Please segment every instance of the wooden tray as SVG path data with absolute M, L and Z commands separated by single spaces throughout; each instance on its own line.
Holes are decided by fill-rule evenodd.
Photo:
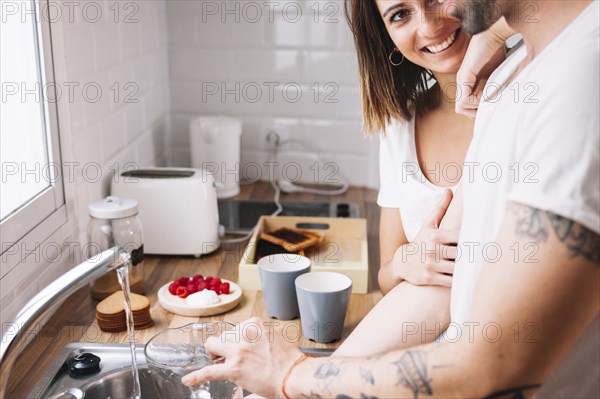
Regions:
M 309 217 L 262 216 L 259 220 L 252 237 L 245 251 L 239 264 L 239 283 L 242 288 L 261 290 L 260 279 L 255 257 L 256 245 L 258 238 L 263 231 L 272 231 L 283 227 L 304 229 L 326 234 L 323 242 L 318 249 L 312 248 L 306 250 L 306 256 L 310 258 L 312 262 L 311 271 L 329 271 L 341 273 L 353 279 L 353 293 L 367 293 L 368 281 L 368 264 L 367 231 L 366 219 L 354 219 Z

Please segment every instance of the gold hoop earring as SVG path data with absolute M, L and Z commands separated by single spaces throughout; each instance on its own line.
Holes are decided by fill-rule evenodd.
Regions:
M 400 65 L 404 62 L 405 58 L 403 54 L 396 48 L 394 48 L 394 50 L 390 53 L 388 58 L 390 63 L 395 67 L 399 66 Z M 402 58 L 402 59 L 399 63 L 395 63 L 393 60 L 393 57 L 395 53 L 397 53 L 401 54 Z

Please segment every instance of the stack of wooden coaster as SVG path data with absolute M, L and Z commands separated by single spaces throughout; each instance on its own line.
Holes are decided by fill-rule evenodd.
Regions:
M 124 295 L 122 291 L 118 291 L 101 301 L 96 308 L 96 319 L 101 330 L 107 332 L 119 332 L 126 331 L 127 327 L 125 311 Z M 153 326 L 154 322 L 150 314 L 150 302 L 148 298 L 142 295 L 131 293 L 131 304 L 135 329 L 145 329 Z

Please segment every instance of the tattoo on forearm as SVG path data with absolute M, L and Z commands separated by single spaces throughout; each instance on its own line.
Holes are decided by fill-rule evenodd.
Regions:
M 328 379 L 332 377 L 338 376 L 340 371 L 340 367 L 332 362 L 328 361 L 321 364 L 314 373 L 314 377 L 318 379 Z
M 410 350 L 401 355 L 399 360 L 392 363 L 397 366 L 398 380 L 397 385 L 401 385 L 411 390 L 415 399 L 418 398 L 419 394 L 432 395 L 433 392 L 430 381 L 427 375 L 427 355 L 425 351 L 419 350 Z
M 550 229 L 552 229 L 559 239 L 567 248 L 572 258 L 581 256 L 590 261 L 596 264 L 600 264 L 600 235 L 588 229 L 580 224 L 559 215 L 549 212 L 545 212 L 535 208 L 519 204 L 512 204 L 511 208 L 516 218 L 516 228 L 515 233 L 521 236 L 526 236 L 533 239 L 537 242 L 546 242 L 549 236 Z
M 321 389 L 324 390 L 328 387 L 332 380 L 340 374 L 341 370 L 341 366 L 344 362 L 337 364 L 331 361 L 326 361 L 318 366 L 314 374 L 314 378 L 323 382 L 318 385 L 321 385 Z
M 377 397 L 373 396 L 369 396 L 363 393 L 360 394 L 360 399 L 378 399 Z M 344 394 L 338 394 L 335 399 L 353 399 L 352 397 Z
M 526 399 L 525 391 L 538 389 L 542 386 L 538 384 L 529 385 L 511 388 L 490 394 L 483 399 L 494 399 L 498 398 L 509 399 Z
M 364 368 L 361 366 L 359 366 L 360 374 L 362 379 L 363 379 L 371 385 L 374 385 L 375 383 L 374 377 L 372 373 L 369 369 Z
M 547 212 L 547 216 L 554 231 L 560 240 L 565 244 L 573 258 L 580 256 L 600 266 L 600 236 L 581 225 L 561 216 Z

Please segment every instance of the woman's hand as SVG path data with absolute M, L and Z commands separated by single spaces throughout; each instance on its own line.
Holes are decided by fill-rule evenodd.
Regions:
M 456 112 L 474 119 L 483 94 L 483 90 L 486 82 L 492 72 L 506 59 L 505 46 L 506 40 L 515 33 L 508 25 L 505 19 L 502 18 L 486 31 L 474 36 L 470 43 L 460 68 L 457 74 L 457 85 L 458 89 L 456 103 Z
M 183 377 L 182 382 L 187 385 L 194 385 L 213 380 L 228 380 L 266 398 L 278 398 L 283 397 L 281 389 L 284 376 L 296 359 L 302 355 L 301 351 L 284 336 L 285 330 L 275 329 L 273 323 L 264 323 L 261 319 L 254 317 L 238 325 L 236 330 L 226 332 L 220 337 L 209 337 L 204 347 L 211 358 L 223 357 L 225 362 L 204 367 Z
M 392 261 L 393 274 L 415 285 L 428 285 L 451 286 L 457 250 L 456 246 L 458 241 L 459 230 L 443 230 L 439 228 L 441 222 L 453 198 L 452 190 L 447 189 L 444 193 L 443 197 L 425 221 L 421 229 L 412 242 L 401 246 L 396 252 Z

